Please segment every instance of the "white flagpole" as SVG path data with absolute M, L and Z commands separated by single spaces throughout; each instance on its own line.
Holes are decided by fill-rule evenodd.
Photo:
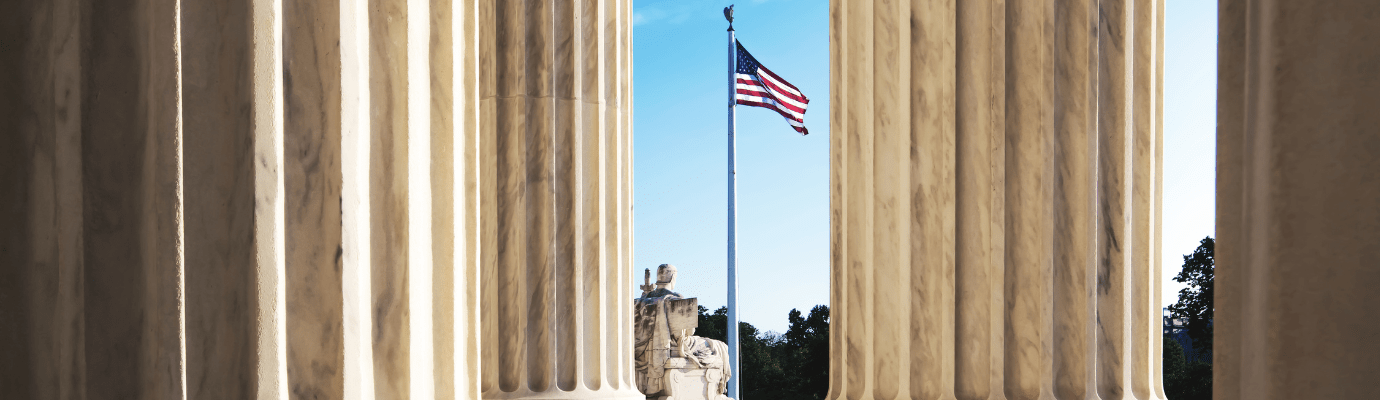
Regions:
M 739 320 L 737 304 L 736 235 L 736 140 L 735 136 L 736 126 L 735 90 L 736 76 L 736 43 L 735 32 L 732 26 L 734 9 L 730 6 L 724 11 L 729 23 L 728 34 L 728 132 L 728 216 L 727 273 L 728 277 L 727 322 L 727 344 L 730 354 L 730 378 L 727 384 L 726 396 L 731 398 L 741 400 L 739 388 L 740 376 L 740 367 Z

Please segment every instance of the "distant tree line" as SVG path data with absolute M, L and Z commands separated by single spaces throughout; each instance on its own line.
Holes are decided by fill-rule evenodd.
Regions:
M 817 305 L 804 318 L 799 310 L 793 309 L 788 313 L 789 327 L 785 334 L 760 331 L 747 322 L 740 322 L 739 328 L 741 361 L 740 390 L 744 399 L 757 400 L 824 400 L 828 389 L 829 351 L 829 306 Z M 696 335 L 708 338 L 727 341 L 727 310 L 724 306 L 709 314 L 705 307 L 699 306 L 699 325 Z

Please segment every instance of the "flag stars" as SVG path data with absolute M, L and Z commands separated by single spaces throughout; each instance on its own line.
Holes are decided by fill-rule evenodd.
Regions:
M 803 119 L 809 100 L 797 88 L 764 67 L 739 43 L 735 43 L 737 56 L 734 82 L 735 100 L 736 104 L 773 109 L 786 118 L 791 127 L 803 135 L 808 133 L 803 124 Z

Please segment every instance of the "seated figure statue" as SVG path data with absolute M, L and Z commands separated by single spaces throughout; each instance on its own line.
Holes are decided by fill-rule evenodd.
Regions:
M 652 400 L 733 400 L 724 395 L 727 382 L 731 375 L 729 366 L 727 345 L 721 341 L 693 336 L 698 323 L 698 307 L 696 298 L 684 298 L 675 292 L 676 267 L 664 264 L 658 267 L 656 285 L 650 283 L 650 270 L 645 271 L 641 297 L 634 300 L 635 330 L 635 348 L 634 353 L 638 388 Z

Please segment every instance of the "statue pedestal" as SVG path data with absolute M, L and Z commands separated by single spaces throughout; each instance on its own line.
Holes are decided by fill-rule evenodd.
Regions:
M 659 397 L 655 400 L 733 400 L 719 393 L 719 389 L 726 379 L 723 369 L 718 368 L 706 369 L 700 368 L 692 361 L 680 357 L 668 359 L 665 365 L 665 377 L 664 396 Z

